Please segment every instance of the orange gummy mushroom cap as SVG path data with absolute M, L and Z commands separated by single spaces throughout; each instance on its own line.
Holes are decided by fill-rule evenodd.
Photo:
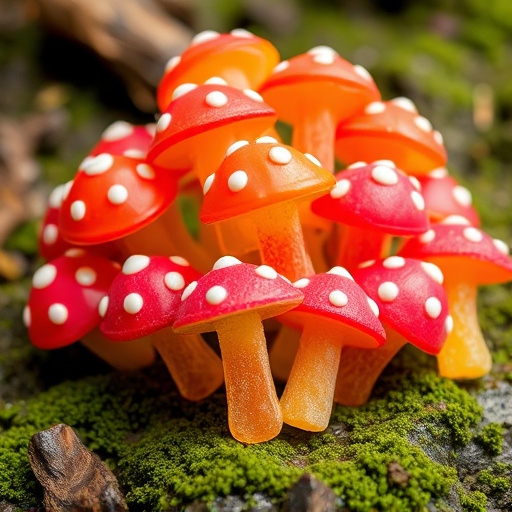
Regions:
M 200 214 L 201 222 L 210 223 L 224 220 L 285 201 L 296 200 L 309 196 L 315 196 L 326 192 L 336 184 L 335 179 L 328 171 L 322 168 L 316 158 L 300 152 L 292 147 L 283 145 L 268 137 L 263 137 L 255 142 L 240 141 L 234 144 L 228 149 L 228 153 L 218 171 L 206 180 L 204 189 L 205 195 Z
M 433 129 L 429 121 L 425 118 L 419 115 L 412 101 L 406 98 L 397 98 L 386 102 L 373 102 L 366 106 L 363 114 L 352 118 L 338 127 L 336 138 L 336 156 L 347 165 L 361 160 L 370 161 L 381 159 L 390 159 L 401 169 L 406 173 L 419 174 L 424 174 L 436 168 L 444 166 L 448 160 L 441 133 Z
M 172 58 L 167 65 L 165 73 L 158 88 L 157 97 L 158 105 L 161 111 L 165 111 L 172 99 L 172 95 L 176 87 L 184 83 L 201 83 L 213 76 L 218 76 L 225 79 L 231 85 L 238 87 L 236 79 L 242 75 L 241 79 L 245 86 L 257 90 L 279 61 L 279 54 L 275 47 L 269 42 L 242 29 L 236 29 L 227 34 L 220 34 L 214 31 L 205 31 L 198 34 L 194 37 L 190 46 L 181 56 Z

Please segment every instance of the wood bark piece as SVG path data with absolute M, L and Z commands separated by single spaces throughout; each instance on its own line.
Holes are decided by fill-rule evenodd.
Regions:
M 89 451 L 82 443 L 71 428 L 63 423 L 49 429 L 36 433 L 31 439 L 29 446 L 29 459 L 35 475 L 44 490 L 44 506 L 53 512 L 122 512 L 128 510 L 125 499 L 113 474 L 96 454 Z
M 310 474 L 304 474 L 290 490 L 289 489 L 287 500 L 284 506 L 284 512 L 334 512 L 337 508 L 337 503 L 338 499 L 332 490 L 319 480 L 314 477 Z
M 103 59 L 122 77 L 136 106 L 145 111 L 154 111 L 156 104 L 154 97 L 154 89 L 158 84 L 163 74 L 166 62 L 173 56 L 180 54 L 189 44 L 192 34 L 190 30 L 167 14 L 158 4 L 151 0 L 34 0 L 39 9 L 41 21 L 51 29 L 86 46 Z

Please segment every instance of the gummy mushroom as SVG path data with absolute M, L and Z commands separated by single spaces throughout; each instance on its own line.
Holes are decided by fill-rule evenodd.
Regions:
M 445 165 L 447 158 L 441 133 L 433 129 L 431 123 L 424 117 L 419 115 L 412 101 L 406 98 L 396 98 L 386 102 L 373 102 L 366 106 L 363 113 L 354 117 L 339 125 L 336 135 L 336 142 L 335 149 L 337 158 L 346 164 L 351 164 L 358 161 L 374 161 L 380 159 L 388 159 L 394 162 L 398 167 L 408 174 L 421 175 Z
M 197 334 L 209 331 L 217 331 L 223 363 L 227 398 L 229 427 L 234 438 L 245 443 L 257 443 L 269 440 L 278 435 L 282 427 L 282 416 L 270 370 L 262 321 L 283 313 L 297 306 L 303 299 L 303 294 L 284 279 L 273 269 L 265 265 L 258 266 L 242 263 L 234 257 L 226 256 L 217 261 L 212 270 L 196 282 L 190 283 L 183 293 L 182 300 L 173 329 L 180 334 Z
M 81 249 L 69 249 L 64 255 L 40 267 L 34 274 L 28 302 L 23 314 L 24 322 L 28 329 L 30 340 L 36 347 L 44 349 L 55 349 L 69 345 L 79 340 L 90 350 L 118 370 L 135 370 L 152 364 L 155 356 L 153 347 L 145 343 L 129 343 L 122 346 L 114 343 L 102 336 L 98 329 L 101 318 L 98 312 L 98 305 L 107 292 L 112 281 L 119 272 L 119 265 L 105 258 L 92 255 Z
M 133 340 L 148 336 L 164 361 L 182 396 L 193 401 L 201 400 L 215 391 L 223 382 L 222 364 L 219 358 L 199 335 L 182 336 L 175 334 L 172 327 L 184 288 L 191 282 L 200 278 L 201 274 L 192 268 L 184 258 L 177 256 L 166 257 L 158 256 L 132 255 L 125 262 L 120 273 L 114 279 L 107 294 L 100 303 L 99 310 L 103 320 L 100 330 L 108 338 L 115 341 Z
M 410 178 L 388 161 L 378 161 L 368 165 L 363 162 L 354 164 L 336 175 L 337 185 L 328 194 L 313 201 L 311 207 L 313 212 L 343 225 L 335 263 L 352 271 L 359 263 L 372 259 L 379 259 L 384 251 L 389 249 L 392 236 L 411 236 L 423 233 L 429 228 L 429 222 L 420 188 L 415 178 Z
M 470 379 L 482 377 L 488 373 L 492 366 L 492 359 L 484 339 L 478 322 L 476 306 L 477 286 L 501 283 L 512 280 L 512 261 L 507 244 L 500 240 L 492 238 L 478 228 L 471 226 L 468 220 L 459 216 L 451 216 L 434 225 L 424 234 L 409 240 L 400 251 L 401 256 L 421 259 L 434 263 L 440 267 L 445 277 L 445 285 L 454 326 L 438 358 L 439 375 L 453 379 Z
M 314 271 L 305 247 L 296 202 L 312 198 L 328 191 L 335 185 L 335 178 L 327 171 L 321 168 L 319 162 L 310 155 L 305 155 L 291 147 L 269 141 L 265 138 L 252 143 L 241 141 L 232 146 L 217 172 L 209 177 L 205 185 L 205 195 L 200 213 L 200 220 L 205 223 L 218 222 L 244 215 L 256 224 L 262 262 L 273 267 L 281 274 L 293 281 L 306 276 L 313 275 Z
M 385 342 L 384 330 L 378 319 L 379 310 L 343 267 L 335 267 L 328 272 L 299 280 L 293 285 L 304 293 L 304 302 L 281 317 L 282 321 L 303 328 L 300 344 L 288 381 L 280 402 L 285 423 L 309 431 L 322 431 L 327 427 L 332 409 L 334 392 L 342 347 L 353 346 L 372 350 Z
M 429 354 L 438 354 L 451 327 L 452 321 L 448 313 L 446 294 L 442 286 L 443 275 L 439 268 L 432 264 L 396 256 L 392 256 L 377 262 L 368 262 L 353 273 L 354 279 L 376 303 L 380 312 L 380 319 L 386 331 L 386 344 L 374 351 L 366 351 L 350 348 L 344 349 L 336 386 L 335 402 L 352 407 L 361 405 L 367 401 L 380 374 L 398 351 L 408 342 Z
M 165 111 L 172 99 L 173 93 L 178 86 L 185 83 L 201 83 L 213 76 L 217 76 L 223 79 L 232 86 L 241 89 L 258 89 L 279 61 L 279 55 L 276 49 L 270 42 L 258 37 L 243 29 L 234 29 L 228 34 L 221 34 L 210 30 L 199 33 L 193 38 L 190 46 L 182 55 L 171 58 L 166 67 L 165 73 L 158 88 L 157 97 L 158 105 L 161 111 Z
M 368 71 L 360 66 L 355 66 L 343 59 L 332 48 L 321 46 L 312 49 L 308 52 L 278 64 L 271 75 L 261 87 L 260 92 L 267 103 L 276 109 L 279 119 L 293 126 L 293 146 L 301 152 L 313 154 L 318 158 L 324 168 L 334 173 L 334 148 L 336 129 L 339 123 L 351 117 L 363 109 L 365 105 L 380 100 L 380 94 Z

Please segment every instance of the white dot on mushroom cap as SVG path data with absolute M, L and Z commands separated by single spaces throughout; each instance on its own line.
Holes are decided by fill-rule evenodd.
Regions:
M 123 307 L 125 311 L 130 314 L 135 314 L 139 313 L 142 308 L 144 304 L 143 298 L 140 294 L 136 293 L 129 293 L 125 298 L 123 302 Z
M 145 157 L 147 153 L 143 151 L 138 149 L 128 149 L 123 152 L 123 156 L 129 157 L 130 158 L 141 159 Z
M 108 191 L 107 196 L 110 202 L 115 205 L 119 205 L 125 203 L 128 198 L 128 190 L 124 186 L 119 184 L 115 184 L 110 187 Z
M 190 46 L 191 46 L 204 43 L 208 41 L 213 40 L 219 37 L 221 35 L 217 32 L 212 30 L 205 30 L 195 35 L 192 40 Z
M 428 132 L 432 131 L 432 126 L 429 120 L 422 116 L 416 116 L 414 119 L 414 123 L 417 127 L 423 131 Z
M 54 265 L 50 264 L 45 264 L 36 271 L 33 276 L 32 281 L 32 286 L 37 289 L 42 289 L 47 287 L 52 284 L 55 279 L 57 275 L 57 269 Z
M 237 150 L 244 146 L 248 145 L 250 143 L 246 140 L 240 140 L 234 143 L 230 146 L 229 147 L 226 152 L 226 157 L 230 155 Z
M 473 242 L 481 242 L 483 239 L 483 235 L 481 231 L 476 228 L 472 227 L 468 227 L 463 230 L 463 235 L 466 240 Z
M 203 194 L 206 195 L 210 189 L 214 181 L 215 177 L 215 172 L 207 177 L 203 185 Z
M 237 28 L 230 31 L 231 35 L 236 36 L 234 37 L 252 38 L 255 36 L 249 31 L 245 29 L 239 28 Z
M 241 264 L 242 262 L 238 259 L 232 256 L 227 255 L 220 258 L 215 262 L 213 266 L 213 270 L 217 270 L 228 267 Z
M 272 267 L 265 265 L 261 265 L 255 269 L 255 273 L 261 277 L 268 279 L 275 279 L 277 278 L 278 274 Z
M 436 234 L 434 230 L 431 229 L 419 236 L 419 241 L 424 244 L 432 242 L 435 238 Z
M 269 153 L 269 157 L 271 161 L 277 164 L 281 164 L 283 165 L 287 164 L 292 160 L 292 156 L 291 152 L 287 149 L 281 146 L 275 146 L 270 149 Z
M 373 80 L 370 73 L 369 73 L 367 69 L 360 65 L 354 65 L 354 71 L 360 76 L 364 79 L 368 81 L 373 81 Z
M 49 224 L 44 227 L 42 235 L 43 242 L 48 245 L 52 245 L 57 241 L 59 232 L 58 231 L 58 227 L 54 224 Z
M 172 116 L 168 113 L 163 113 L 160 117 L 156 125 L 156 132 L 160 133 L 161 132 L 165 131 L 169 126 L 172 120 Z
M 371 266 L 375 264 L 375 260 L 370 260 L 363 262 L 358 265 L 358 268 L 366 268 Z
M 24 307 L 23 312 L 23 321 L 26 328 L 30 327 L 31 323 L 31 311 L 29 306 L 28 305 Z
M 114 162 L 114 159 L 112 155 L 108 153 L 103 153 L 98 155 L 86 163 L 87 164 L 82 164 L 82 169 L 86 174 L 91 176 L 101 174 L 109 170 L 112 166 Z
M 79 200 L 77 200 L 72 203 L 70 207 L 70 213 L 73 220 L 78 221 L 82 220 L 85 216 L 86 210 L 86 206 L 84 202 Z
M 336 49 L 335 51 L 332 47 L 325 45 L 319 45 L 314 47 L 307 51 L 307 54 L 314 55 L 318 54 L 325 53 L 337 54 Z
M 318 64 L 325 65 L 330 65 L 334 63 L 335 59 L 335 53 L 333 52 L 319 52 L 313 56 L 313 61 Z
M 322 166 L 319 160 L 314 156 L 308 153 L 304 153 L 304 156 L 309 159 L 312 163 L 319 167 L 323 167 Z
M 503 241 L 499 239 L 493 239 L 493 243 L 497 250 L 501 253 L 508 256 L 509 254 L 509 248 L 507 244 Z
M 453 188 L 452 193 L 454 199 L 460 206 L 467 207 L 471 206 L 472 202 L 472 196 L 470 191 L 466 188 L 462 186 L 458 185 Z
M 80 267 L 75 274 L 75 278 L 78 283 L 82 286 L 92 286 L 96 282 L 97 278 L 97 274 L 92 268 L 88 267 Z
M 255 140 L 256 143 L 270 143 L 277 144 L 278 142 L 278 140 L 273 137 L 269 136 L 263 136 Z
M 352 169 L 364 167 L 368 165 L 367 163 L 362 161 L 358 161 L 351 164 L 346 168 L 348 169 Z
M 405 110 L 416 114 L 417 113 L 417 109 L 414 103 L 409 98 L 403 97 L 397 97 L 390 101 L 394 104 Z
M 125 121 L 117 121 L 112 124 L 104 131 L 102 135 L 102 139 L 109 141 L 113 141 L 121 139 L 129 136 L 133 133 L 134 127 L 129 123 Z
M 205 96 L 205 101 L 209 106 L 219 108 L 225 106 L 228 102 L 228 97 L 223 93 L 219 91 L 212 91 Z
M 55 303 L 50 306 L 48 310 L 48 316 L 50 320 L 53 324 L 60 325 L 64 324 L 67 320 L 69 315 L 68 309 L 64 305 L 59 303 Z
M 351 182 L 349 180 L 345 179 L 341 179 L 341 180 L 337 182 L 335 186 L 330 192 L 330 196 L 334 199 L 338 199 L 344 197 L 349 191 L 351 186 Z
M 415 206 L 417 210 L 422 211 L 425 209 L 425 202 L 423 197 L 420 193 L 416 191 L 412 191 L 411 194 L 411 199 Z
M 50 207 L 58 209 L 61 205 L 63 200 L 64 189 L 65 185 L 60 185 L 56 187 L 55 187 L 51 193 L 49 197 L 49 201 L 48 202 L 50 206 Z
M 106 314 L 108 308 L 109 302 L 109 298 L 106 294 L 100 301 L 98 307 L 98 312 L 100 316 L 100 317 L 104 318 Z
M 278 73 L 287 69 L 290 65 L 289 61 L 286 60 L 279 63 L 274 67 L 273 72 L 274 73 Z
M 371 162 L 375 165 L 381 165 L 389 167 L 394 169 L 397 167 L 395 163 L 391 160 L 387 159 L 382 159 Z
M 428 316 L 433 319 L 437 319 L 441 313 L 442 309 L 442 306 L 440 300 L 435 297 L 431 297 L 426 300 L 425 305 L 425 309 Z
M 138 175 L 142 178 L 147 179 L 153 179 L 155 178 L 155 174 L 154 170 L 150 165 L 143 163 L 136 165 L 136 171 Z
M 71 180 L 66 183 L 63 186 L 62 200 L 68 199 L 67 198 L 71 189 L 73 185 L 73 180 Z
M 412 176 L 409 176 L 409 180 L 410 182 L 416 190 L 421 191 L 421 185 L 419 181 L 416 177 Z
M 348 302 L 348 298 L 346 294 L 339 290 L 335 290 L 329 293 L 329 302 L 333 305 L 337 307 L 341 307 L 345 306 Z
M 187 267 L 191 265 L 190 264 L 188 260 L 183 257 L 179 256 L 172 256 L 168 258 L 171 259 L 169 260 L 178 265 Z
M 296 288 L 303 288 L 307 287 L 310 283 L 310 279 L 306 278 L 302 278 L 292 284 Z
M 139 272 L 148 267 L 151 261 L 149 257 L 144 255 L 133 255 L 128 257 L 124 263 L 122 269 L 122 273 L 125 275 L 131 275 Z
M 443 145 L 444 143 L 443 137 L 441 133 L 439 131 L 435 130 L 433 133 L 434 140 L 440 145 Z
M 238 170 L 231 174 L 231 175 L 228 179 L 228 188 L 233 192 L 237 192 L 243 190 L 246 186 L 248 182 L 248 177 L 246 173 L 242 170 Z
M 399 289 L 397 285 L 391 281 L 387 281 L 379 285 L 378 290 L 378 295 L 380 299 L 384 302 L 391 302 L 395 300 L 399 293 Z
M 383 266 L 388 269 L 395 269 L 404 267 L 406 263 L 405 259 L 401 257 L 397 256 L 390 256 L 383 261 Z
M 367 300 L 370 307 L 372 311 L 376 317 L 379 317 L 380 312 L 378 306 L 374 300 L 368 297 Z
M 332 268 L 326 273 L 329 274 L 336 275 L 344 277 L 354 281 L 354 278 L 346 268 L 340 266 L 336 266 Z
M 85 255 L 85 250 L 83 249 L 75 248 L 71 248 L 66 251 L 65 254 L 66 257 L 75 258 L 81 257 Z
M 371 173 L 373 180 L 383 185 L 389 186 L 394 185 L 398 183 L 398 175 L 394 170 L 389 167 L 381 165 L 378 165 L 372 169 Z
M 452 332 L 454 325 L 453 317 L 450 315 L 448 315 L 445 320 L 445 329 L 447 334 L 449 334 Z
M 227 81 L 220 77 L 215 76 L 208 79 L 203 83 L 206 85 L 228 85 Z
M 364 111 L 365 113 L 370 115 L 377 114 L 384 112 L 386 109 L 386 105 L 382 102 L 373 102 L 371 103 L 365 107 Z
M 199 86 L 196 84 L 190 83 L 186 83 L 178 86 L 173 92 L 172 96 L 172 100 L 175 100 L 180 97 L 196 89 Z
M 196 288 L 198 283 L 196 282 L 198 281 L 193 281 L 187 286 L 183 292 L 181 297 L 181 301 L 183 301 L 187 299 L 193 292 Z
M 249 98 L 257 102 L 261 103 L 264 101 L 261 95 L 255 91 L 251 89 L 243 89 L 243 91 L 242 92 Z
M 444 276 L 442 272 L 438 266 L 432 263 L 426 262 L 421 262 L 421 265 L 424 271 L 435 281 L 439 284 L 443 284 L 444 278 Z
M 460 215 L 450 215 L 441 221 L 440 224 L 453 225 L 469 225 L 471 224 L 469 220 L 464 217 Z
M 165 274 L 164 278 L 164 282 L 167 288 L 174 291 L 179 291 L 185 287 L 185 281 L 182 275 L 178 272 L 173 271 Z
M 181 59 L 181 57 L 179 56 L 173 56 L 175 57 L 171 57 L 167 62 L 165 66 L 165 71 L 166 73 L 171 71 L 172 70 L 180 63 Z
M 433 170 L 428 173 L 428 176 L 432 178 L 438 179 L 446 177 L 448 174 L 446 168 L 442 167 Z
M 148 134 L 153 138 L 156 132 L 156 123 L 149 123 L 145 125 L 145 129 Z
M 92 156 L 86 156 L 79 165 L 79 170 L 82 169 L 82 170 L 86 168 L 89 163 L 96 157 Z
M 226 299 L 227 295 L 227 290 L 221 286 L 217 285 L 210 288 L 206 293 L 205 297 L 207 302 L 212 305 L 217 305 L 221 303 Z

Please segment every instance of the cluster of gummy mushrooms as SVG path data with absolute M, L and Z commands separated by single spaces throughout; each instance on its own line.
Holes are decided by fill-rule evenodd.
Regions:
M 334 402 L 355 407 L 367 401 L 379 374 L 405 343 L 437 356 L 440 375 L 454 379 L 476 379 L 490 371 L 491 359 L 476 318 L 477 286 L 512 280 L 512 262 L 507 245 L 482 231 L 468 191 L 447 174 L 443 137 L 406 97 L 384 101 L 368 71 L 343 59 L 334 49 L 321 46 L 282 62 L 273 44 L 240 28 L 223 35 L 210 30 L 196 35 L 188 49 L 169 61 L 158 90 L 159 119 L 156 125 L 135 126 L 121 120 L 109 126 L 80 166 L 73 180 L 54 189 L 39 236 L 40 255 L 48 262 L 35 272 L 24 318 L 33 345 L 51 350 L 79 341 L 117 370 L 128 371 L 152 365 L 158 351 L 183 398 L 198 402 L 225 384 L 230 432 L 241 443 L 258 443 L 277 437 L 284 423 L 313 432 L 326 429 Z M 198 205 L 199 231 L 192 236 L 175 202 L 178 193 Z M 275 128 L 277 120 L 292 125 L 292 145 L 283 144 Z M 200 334 L 217 331 L 221 358 Z M 288 382 L 280 399 L 276 396 L 274 378 Z M 335 161 L 343 162 L 345 169 L 335 174 Z

